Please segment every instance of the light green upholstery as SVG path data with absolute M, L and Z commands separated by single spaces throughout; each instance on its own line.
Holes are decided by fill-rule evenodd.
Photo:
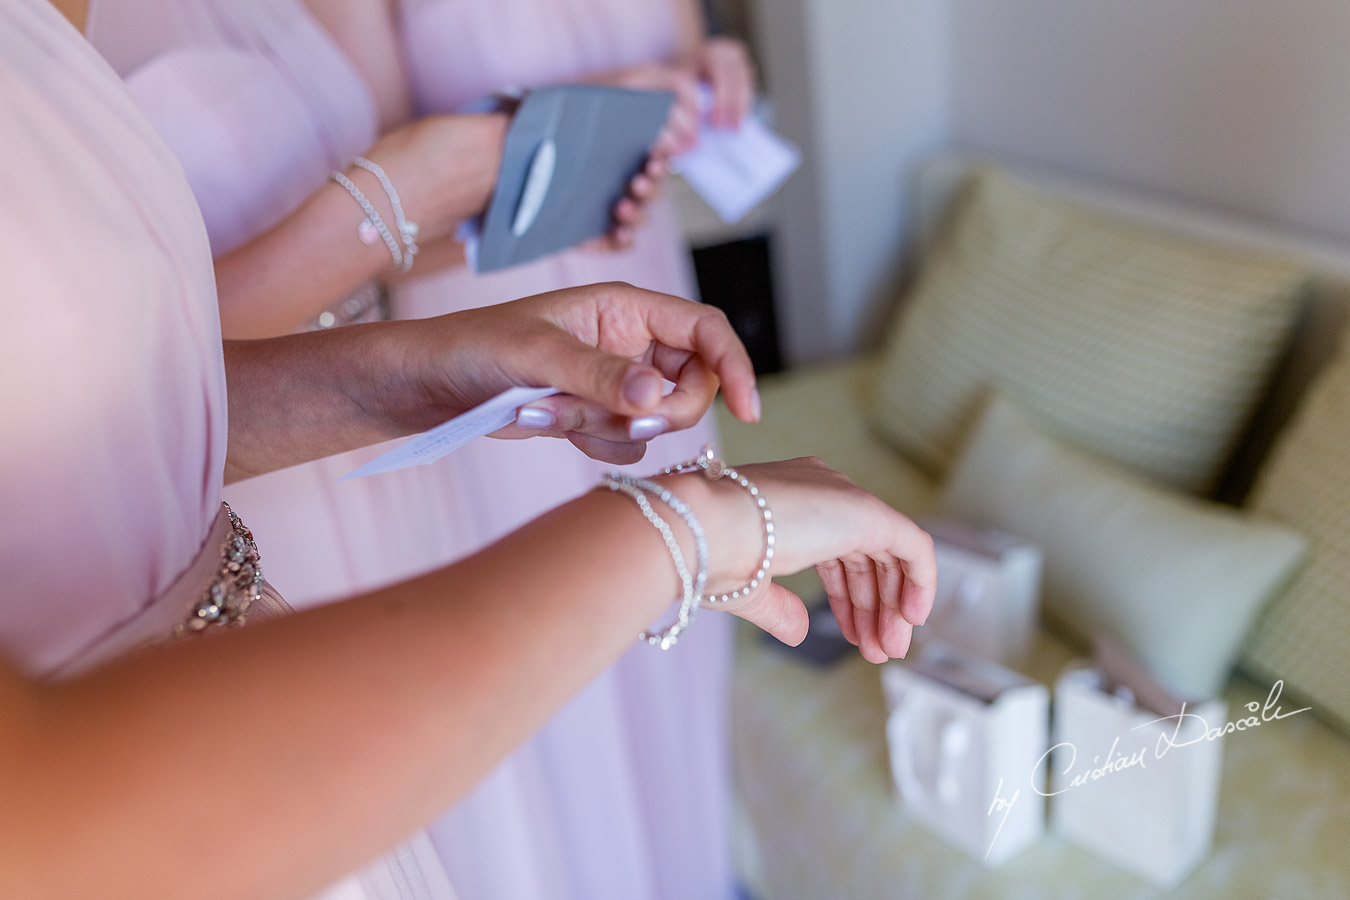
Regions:
M 737 792 L 758 845 L 758 884 L 773 900 L 946 900 L 1078 900 L 1139 900 L 1164 896 L 1139 880 L 1050 835 L 996 871 L 989 871 L 910 820 L 895 802 L 886 756 L 883 707 L 878 670 L 855 656 L 826 669 L 788 658 L 748 628 L 741 636 L 733 693 L 733 731 Z M 1308 712 L 1227 738 L 1217 831 L 1212 856 L 1171 896 L 1188 900 L 1320 900 L 1350 896 L 1350 744 Z M 817 455 L 902 510 L 918 515 L 932 510 L 938 490 L 867 430 L 862 386 L 874 362 L 865 360 L 766 379 L 763 385 L 764 422 L 749 427 L 720 414 L 725 458 L 736 463 L 804 455 Z M 1038 639 L 1030 675 L 1049 683 L 1073 654 L 1044 633 Z M 1225 692 L 1233 715 L 1266 696 L 1266 689 L 1240 678 Z

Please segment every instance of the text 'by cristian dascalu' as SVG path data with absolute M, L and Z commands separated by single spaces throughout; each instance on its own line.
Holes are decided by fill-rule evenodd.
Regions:
M 1030 774 L 1029 785 L 1034 793 L 1042 797 L 1053 797 L 1132 768 L 1146 769 L 1150 761 L 1161 760 L 1167 753 L 1204 741 L 1214 741 L 1228 735 L 1257 728 L 1266 723 L 1283 719 L 1308 711 L 1310 706 L 1285 713 L 1279 705 L 1283 684 L 1281 680 L 1274 683 L 1264 703 L 1255 700 L 1244 706 L 1250 715 L 1213 727 L 1200 715 L 1187 711 L 1185 703 L 1176 715 L 1160 717 L 1134 726 L 1131 731 L 1168 722 L 1175 723 L 1161 732 L 1153 748 L 1145 746 L 1128 755 L 1117 753 L 1120 736 L 1115 738 L 1107 752 L 1093 757 L 1091 766 L 1075 771 L 1079 756 L 1078 748 L 1068 741 L 1052 745 L 1039 759 Z M 1020 798 L 1021 788 L 1015 788 L 1009 797 L 1003 795 L 1004 779 L 1000 779 L 987 815 L 1002 813 L 1003 817 L 986 854 L 987 858 L 1011 810 Z M 1055 774 L 1069 778 L 1067 785 L 1053 791 L 1042 790 L 1038 776 L 1049 771 L 1050 757 L 1062 750 L 1063 769 Z M 1183 727 L 1194 733 L 1182 737 Z

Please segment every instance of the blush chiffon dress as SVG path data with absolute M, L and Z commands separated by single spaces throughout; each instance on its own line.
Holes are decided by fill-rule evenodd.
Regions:
M 210 248 L 203 220 L 178 161 L 139 109 L 115 73 L 46 0 L 0 1 L 0 134 L 5 134 L 5 165 L 0 167 L 0 244 L 6 248 L 5 327 L 0 333 L 0 374 L 12 388 L 0 394 L 0 420 L 6 422 L 0 446 L 0 560 L 7 586 L 0 594 L 0 650 L 7 662 L 35 679 L 62 679 L 147 645 L 191 639 L 210 597 L 248 622 L 290 611 L 264 578 L 253 537 L 221 501 L 226 444 L 226 383 Z M 454 895 L 426 835 L 422 835 L 323 894 L 325 900 L 453 900 Z
M 729 843 L 728 693 L 732 644 L 731 617 L 704 617 L 671 652 L 636 646 L 555 716 L 541 732 L 508 759 L 453 811 L 428 829 L 465 900 L 563 900 L 720 900 L 734 895 Z M 405 64 L 418 113 L 451 113 L 499 90 L 579 81 L 593 75 L 645 63 L 670 61 L 676 51 L 675 0 L 399 0 Z M 580 284 L 617 280 L 691 299 L 696 296 L 689 253 L 668 200 L 653 203 L 631 249 L 617 253 L 575 248 L 508 270 L 480 275 L 462 266 L 401 280 L 390 291 L 395 318 L 420 318 Z M 433 471 L 450 517 L 484 544 L 595 484 L 608 467 L 557 441 L 471 443 Z M 690 457 L 715 437 L 710 415 L 694 429 L 656 439 L 635 471 L 644 474 Z

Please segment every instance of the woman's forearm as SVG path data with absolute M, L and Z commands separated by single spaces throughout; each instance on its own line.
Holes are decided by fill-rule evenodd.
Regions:
M 707 37 L 708 27 L 702 0 L 668 0 L 673 4 L 676 23 L 676 34 L 677 38 L 676 61 L 688 60 L 695 57 Z
M 358 238 L 358 226 L 367 215 L 342 185 L 328 181 L 275 226 L 215 260 L 223 336 L 230 340 L 271 337 L 296 331 L 371 279 L 392 272 L 393 256 L 383 239 L 367 244 Z M 384 168 L 399 195 L 408 219 L 420 227 L 420 239 L 429 244 L 449 236 L 459 222 L 483 210 L 495 182 L 507 121 L 505 115 L 430 116 L 384 136 L 366 155 Z M 345 173 L 374 207 L 398 241 L 392 204 L 376 176 L 362 168 L 352 167 Z
M 369 399 L 378 395 L 380 378 L 397 379 L 397 350 L 389 350 L 385 333 L 407 329 L 406 323 L 378 323 L 262 340 L 224 342 L 229 408 L 229 441 L 224 480 L 228 483 L 358 447 L 376 443 L 415 431 L 416 423 L 401 429 L 393 428 L 393 418 L 369 407 Z
M 291 333 L 315 319 L 322 311 L 352 294 L 359 286 L 387 270 L 391 264 L 391 253 L 382 240 L 368 245 L 358 239 L 357 229 L 365 214 L 341 186 L 329 181 L 290 215 L 268 231 L 216 259 L 215 268 L 223 334 L 227 338 L 239 339 L 269 337 Z M 384 199 L 377 181 L 351 175 L 372 202 Z
M 455 800 L 511 748 L 625 648 L 676 592 L 678 584 L 661 539 L 624 496 L 593 492 L 454 567 L 367 597 L 135 658 L 62 685 L 32 688 L 7 675 L 0 682 L 0 829 L 0 870 L 7 874 L 6 894 L 28 897 L 303 897 L 384 849 Z

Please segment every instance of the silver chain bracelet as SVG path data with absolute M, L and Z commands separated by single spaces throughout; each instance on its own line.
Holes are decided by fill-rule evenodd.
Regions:
M 729 478 L 747 491 L 760 512 L 765 551 L 757 569 L 747 584 L 730 592 L 705 598 L 707 603 L 723 603 L 749 595 L 768 577 L 774 553 L 775 543 L 774 525 L 770 508 L 756 485 L 747 478 L 715 457 L 711 445 L 705 445 L 699 455 L 691 460 L 666 468 L 663 474 L 677 474 L 694 471 L 701 471 L 707 479 L 713 481 L 723 478 Z
M 409 271 L 419 250 L 416 239 L 420 229 L 418 225 L 406 219 L 400 196 L 383 168 L 378 164 L 361 155 L 353 158 L 353 164 L 367 170 L 377 178 L 387 195 L 394 213 L 397 228 L 402 239 L 404 256 L 401 265 L 401 270 L 405 272 Z
M 329 177 L 344 188 L 359 204 L 367 217 L 362 226 L 369 223 L 384 241 L 390 252 L 395 266 L 402 269 L 404 265 L 404 252 L 378 212 L 361 190 L 344 173 L 334 170 Z

